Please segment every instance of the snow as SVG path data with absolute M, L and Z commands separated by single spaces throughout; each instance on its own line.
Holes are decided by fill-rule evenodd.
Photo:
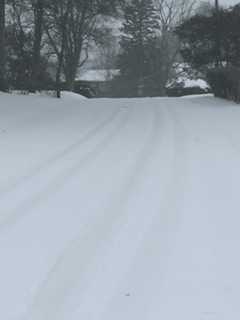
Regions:
M 35 93 L 31 93 L 27 91 L 15 90 L 14 89 L 11 93 L 15 95 L 15 96 L 20 95 L 27 95 L 36 97 L 39 96 L 48 97 L 52 97 L 56 98 L 56 91 L 51 91 L 53 90 L 47 91 L 42 91 Z M 66 98 L 68 99 L 69 97 L 75 99 L 87 99 L 86 97 L 77 93 L 76 93 L 69 91 L 61 91 L 61 98 L 65 99 Z M 0 93 L 1 95 L 1 91 Z
M 103 82 L 111 80 L 116 76 L 119 75 L 119 70 L 117 69 L 108 69 L 110 70 L 104 69 L 97 69 L 95 70 L 87 70 L 81 74 L 78 78 L 78 80 L 83 81 L 90 81 L 99 82 Z
M 210 97 L 214 97 L 214 95 L 210 93 L 206 94 L 194 94 L 190 95 L 182 96 L 179 98 L 188 99 L 199 98 Z
M 178 63 L 174 65 L 175 76 L 172 80 L 168 82 L 167 87 L 167 88 L 171 88 L 180 86 L 183 88 L 193 88 L 197 87 L 203 90 L 208 91 L 210 88 L 209 84 L 203 79 L 199 77 L 199 73 L 195 70 L 190 67 L 187 63 Z
M 80 99 L 66 94 L 62 100 L 32 95 L 28 96 L 0 94 L 0 105 L 0 319 L 8 320 L 118 320 L 147 319 L 182 320 L 239 320 L 240 268 L 239 248 L 240 242 L 239 224 L 240 138 L 240 109 L 238 105 L 208 96 L 190 98 L 102 99 Z
M 179 85 L 183 88 L 193 88 L 197 87 L 203 90 L 208 91 L 210 87 L 209 87 L 208 83 L 204 80 L 199 78 L 200 79 L 191 79 L 184 76 L 178 76 L 178 78 L 168 84 L 167 87 L 170 88 L 175 86 L 179 86 Z
M 61 98 L 65 99 L 69 99 L 70 98 L 78 100 L 81 99 L 79 100 L 84 99 L 88 99 L 84 96 L 73 92 L 67 91 L 62 91 L 61 94 Z
M 209 85 L 207 84 L 205 80 L 201 79 L 185 79 L 184 84 L 184 88 L 198 87 L 205 90 L 208 89 L 209 89 Z

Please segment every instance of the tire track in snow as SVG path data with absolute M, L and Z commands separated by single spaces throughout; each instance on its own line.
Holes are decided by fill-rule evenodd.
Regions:
M 165 183 L 159 184 L 158 193 L 149 198 L 149 211 L 146 207 L 146 216 L 131 215 L 123 231 L 116 236 L 114 242 L 114 247 L 106 250 L 105 259 L 101 258 L 101 269 L 97 271 L 99 275 L 93 281 L 90 277 L 90 283 L 82 306 L 78 307 L 72 317 L 65 317 L 69 319 L 80 319 L 87 315 L 90 320 L 111 319 L 155 319 L 157 312 L 161 310 L 161 296 L 166 279 L 171 278 L 169 274 L 169 266 L 173 265 L 172 258 L 177 247 L 179 233 L 181 229 L 183 214 L 182 210 L 185 193 L 186 162 L 185 141 L 181 126 L 172 109 L 168 108 L 166 116 L 168 132 L 161 147 L 164 151 L 163 158 L 154 159 L 153 167 L 151 167 L 153 180 L 157 181 L 162 179 Z M 135 205 L 135 213 L 138 206 L 140 211 L 146 204 L 146 200 L 142 200 L 147 188 L 139 188 L 139 203 Z M 105 273 L 112 281 L 102 281 Z M 160 172 L 156 171 L 156 164 L 160 166 Z M 91 304 L 97 305 L 96 309 L 91 309 Z M 130 261 L 129 267 L 126 266 L 125 261 Z M 158 210 L 153 209 L 155 203 Z M 129 292 L 129 297 L 126 297 L 126 292 Z M 170 144 L 172 150 L 168 150 Z
M 117 117 L 121 110 L 117 109 L 107 118 L 105 119 L 95 127 L 90 129 L 81 137 L 77 141 L 66 147 L 61 151 L 57 153 L 42 163 L 31 170 L 26 174 L 22 176 L 13 182 L 4 187 L 0 188 L 0 199 L 5 195 L 11 192 L 17 188 L 22 186 L 22 184 L 29 180 L 33 179 L 33 178 L 47 170 L 48 170 L 55 165 L 65 157 L 74 152 L 83 144 L 87 142 L 96 136 L 102 130 Z
M 59 319 L 76 319 L 87 318 L 92 320 L 106 319 L 104 318 L 115 319 L 117 314 L 110 315 L 104 313 L 114 297 L 118 301 L 128 303 L 136 293 L 134 287 L 130 287 L 126 279 L 131 270 L 134 276 L 137 270 L 135 262 L 139 255 L 145 258 L 141 261 L 142 265 L 147 259 L 148 252 L 152 252 L 155 242 L 151 242 L 150 250 L 144 250 L 144 246 L 152 239 L 152 231 L 157 230 L 158 237 L 157 241 L 161 241 L 161 249 L 165 250 L 171 242 L 166 236 L 167 230 L 175 229 L 175 215 L 166 210 L 174 200 L 172 196 L 175 177 L 176 148 L 175 147 L 174 122 L 170 119 L 167 110 L 162 113 L 163 117 L 162 131 L 158 130 L 155 137 L 153 155 L 151 161 L 147 163 L 145 172 L 141 172 L 137 183 L 133 185 L 132 195 L 129 200 L 128 206 L 122 207 L 124 214 L 121 213 L 119 225 L 112 229 L 105 246 L 92 264 L 87 272 L 87 280 L 86 289 L 79 298 L 79 286 L 76 290 L 74 296 L 76 300 L 70 301 L 64 317 Z M 126 318 L 121 312 L 127 306 L 123 304 L 120 307 L 119 313 L 123 316 L 117 316 L 118 320 Z M 146 281 L 150 275 L 145 274 L 139 280 L 140 283 Z M 149 291 L 146 291 L 146 302 L 149 295 Z M 144 303 L 144 299 L 140 303 L 139 309 Z M 136 319 L 133 316 L 126 319 Z M 95 305 L 94 309 L 91 308 L 91 304 Z M 127 292 L 130 296 L 125 298 Z M 141 290 L 138 294 L 144 294 Z M 169 221 L 174 222 L 173 226 Z M 106 279 L 104 274 L 108 274 Z M 162 262 L 164 266 L 166 261 Z M 160 128 L 160 120 L 158 125 Z
M 115 136 L 123 129 L 126 124 L 132 110 L 126 109 L 121 109 L 121 113 L 117 112 L 121 117 L 116 124 L 113 120 L 109 124 L 110 127 L 109 132 L 107 131 L 104 137 L 98 142 L 95 145 L 91 150 L 84 154 L 78 159 L 74 158 L 74 161 L 72 161 L 71 165 L 61 171 L 58 175 L 45 185 L 40 191 L 38 190 L 32 195 L 29 196 L 28 193 L 26 198 L 20 202 L 21 203 L 12 209 L 8 210 L 1 214 L 0 219 L 0 232 L 5 230 L 16 223 L 22 218 L 28 214 L 36 207 L 40 206 L 43 201 L 49 198 L 59 190 L 60 190 L 62 186 L 74 177 L 76 173 L 85 168 L 100 154 L 104 152 L 105 148 L 113 141 Z M 34 186 L 36 183 L 34 181 Z
M 153 157 L 160 127 L 159 112 L 155 109 L 153 109 L 151 129 L 147 139 L 137 155 L 134 165 L 128 174 L 124 183 L 116 194 L 115 199 L 112 200 L 106 213 L 102 212 L 92 224 L 91 229 L 85 234 L 79 235 L 65 250 L 56 262 L 55 266 L 51 270 L 36 296 L 27 318 L 23 319 L 45 320 L 56 319 L 65 319 L 64 315 L 61 310 L 61 307 L 74 289 L 77 281 L 84 289 L 84 284 L 87 280 L 86 274 L 89 268 L 91 269 L 91 264 L 98 265 L 100 259 L 97 259 L 97 263 L 92 263 L 95 259 L 101 257 L 101 253 L 106 244 L 108 238 L 111 243 L 114 230 L 119 232 L 119 227 L 126 218 L 124 210 L 136 186 L 142 178 L 142 173 Z M 85 250 L 86 244 L 88 249 Z

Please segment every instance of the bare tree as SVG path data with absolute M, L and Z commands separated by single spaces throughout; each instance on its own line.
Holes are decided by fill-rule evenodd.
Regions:
M 5 2 L 7 3 L 8 31 L 7 38 L 8 54 L 7 58 L 8 66 L 8 77 L 11 84 L 15 87 L 20 85 L 34 91 L 48 84 L 51 85 L 51 80 L 49 74 L 51 70 L 50 64 L 56 66 L 56 86 L 58 90 L 58 96 L 60 96 L 60 85 L 64 76 L 68 89 L 73 90 L 75 80 L 78 70 L 88 60 L 88 52 L 90 44 L 95 41 L 97 26 L 97 20 L 100 15 L 109 12 L 119 0 L 6 0 L 0 0 L 0 74 L 1 88 L 5 74 Z
M 57 59 L 56 79 L 56 87 L 57 97 L 60 98 L 61 94 L 61 76 L 63 71 L 64 63 L 64 57 L 66 49 L 67 35 L 67 28 L 70 14 L 71 2 L 73 0 L 54 0 L 48 7 L 48 12 L 46 22 L 44 26 L 47 35 L 49 40 L 49 43 L 53 50 L 53 52 Z
M 167 82 L 169 78 L 175 61 L 179 53 L 180 45 L 178 39 L 174 33 L 174 28 L 179 24 L 185 19 L 189 17 L 193 12 L 196 0 L 155 0 L 156 7 L 159 17 L 159 34 L 158 41 L 157 45 L 159 49 L 159 54 L 155 57 L 154 64 L 154 70 L 157 70 L 158 74 L 158 80 L 159 88 L 160 92 L 164 93 L 165 87 Z
M 117 60 L 120 48 L 119 41 L 120 34 L 119 29 L 119 21 L 114 18 L 109 19 L 108 18 L 106 22 L 106 17 L 102 16 L 104 17 L 100 17 L 98 27 L 99 31 L 96 34 L 95 47 L 94 67 L 100 69 L 105 69 L 107 71 L 107 75 L 111 76 L 111 70 L 116 68 L 117 64 Z
M 47 24 L 45 27 L 51 45 L 58 60 L 58 71 L 62 74 L 63 72 L 66 82 L 67 89 L 72 91 L 74 87 L 74 83 L 78 70 L 88 59 L 88 52 L 89 46 L 94 37 L 97 25 L 97 19 L 100 14 L 108 11 L 114 1 L 107 0 L 54 0 L 48 11 Z
M 9 15 L 10 15 L 9 20 L 11 27 L 11 29 L 15 31 L 19 45 L 20 52 L 26 45 L 26 38 L 29 37 L 29 42 L 27 47 L 28 55 L 28 68 L 29 72 L 28 77 L 28 87 L 31 91 L 35 91 L 41 87 L 42 77 L 44 73 L 42 61 L 41 52 L 43 45 L 43 39 L 44 31 L 43 27 L 44 23 L 44 16 L 46 9 L 46 3 L 50 1 L 42 0 L 8 0 Z M 23 51 L 22 54 L 23 57 Z
M 9 15 L 10 15 L 9 19 L 11 24 L 14 26 L 18 33 L 23 33 L 23 34 L 31 31 L 33 26 L 31 8 L 29 0 L 8 0 Z
M 64 72 L 68 90 L 73 90 L 74 82 L 79 67 L 84 64 L 88 57 L 88 51 L 89 41 L 95 26 L 95 15 L 90 6 L 88 2 L 84 1 L 84 2 L 71 1 L 69 18 L 69 22 L 67 26 L 66 49 L 64 57 Z M 82 61 L 80 60 L 82 57 Z

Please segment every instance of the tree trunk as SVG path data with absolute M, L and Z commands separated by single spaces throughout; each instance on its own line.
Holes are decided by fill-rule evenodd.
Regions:
M 78 70 L 80 58 L 82 50 L 82 44 L 79 40 L 79 42 L 75 47 L 73 51 L 74 52 L 69 53 L 67 47 L 66 49 L 65 62 L 65 66 L 64 71 L 67 88 L 70 91 L 74 91 L 74 84 Z
M 76 74 L 77 67 L 72 63 L 72 65 L 68 64 L 66 64 L 65 71 L 65 77 L 67 90 L 72 91 L 74 91 L 74 85 Z
M 56 74 L 56 94 L 57 98 L 61 98 L 61 75 L 62 65 L 60 61 L 59 60 Z
M 221 65 L 221 35 L 219 31 L 220 29 L 221 31 L 220 25 L 221 27 L 221 19 L 219 7 L 219 3 L 218 0 L 215 0 L 215 5 L 216 21 L 216 25 L 215 42 L 215 53 L 216 57 L 215 66 L 218 67 Z
M 56 94 L 57 98 L 61 98 L 61 76 L 63 68 L 64 57 L 65 47 L 65 31 L 63 31 L 62 38 L 61 48 L 60 52 L 58 56 L 58 63 L 56 75 Z
M 43 26 L 44 6 L 44 0 L 37 0 L 34 5 L 34 42 L 33 49 L 32 70 L 33 91 L 40 89 L 41 83 L 40 84 L 41 63 L 41 46 L 43 31 Z
M 57 54 L 58 58 L 58 65 L 56 75 L 56 90 L 57 98 L 61 98 L 61 75 L 63 70 L 64 62 L 64 57 L 66 48 L 67 34 L 67 25 L 69 14 L 70 7 L 71 3 L 71 0 L 69 0 L 67 3 L 66 11 L 65 12 L 62 16 L 61 31 L 61 45 L 60 52 Z
M 0 90 L 6 91 L 7 87 L 6 89 L 5 63 L 5 21 L 5 0 L 0 0 Z

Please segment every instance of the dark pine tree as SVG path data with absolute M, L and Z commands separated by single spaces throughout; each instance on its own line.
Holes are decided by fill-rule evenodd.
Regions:
M 181 53 L 185 61 L 197 69 L 204 71 L 215 66 L 219 67 L 227 65 L 240 66 L 240 57 L 239 53 L 240 47 L 240 6 L 238 5 L 229 9 L 220 9 L 217 11 L 214 10 L 210 16 L 196 15 L 185 21 L 181 25 L 176 28 L 176 32 L 181 41 Z
M 132 90 L 136 90 L 135 94 L 139 95 L 143 94 L 144 81 L 149 75 L 151 71 L 151 62 L 149 57 L 149 53 L 155 42 L 158 23 L 157 15 L 152 0 L 134 0 L 129 4 L 125 6 L 124 13 L 124 22 L 122 30 L 123 34 L 121 38 L 121 53 L 119 57 L 119 65 L 122 77 L 129 81 L 132 85 Z
M 181 41 L 181 54 L 185 61 L 194 68 L 202 72 L 206 77 L 215 95 L 221 97 L 230 99 L 235 101 L 240 102 L 240 30 L 240 4 L 231 8 L 214 10 L 210 15 L 206 16 L 196 15 L 185 21 L 177 27 L 176 32 Z

